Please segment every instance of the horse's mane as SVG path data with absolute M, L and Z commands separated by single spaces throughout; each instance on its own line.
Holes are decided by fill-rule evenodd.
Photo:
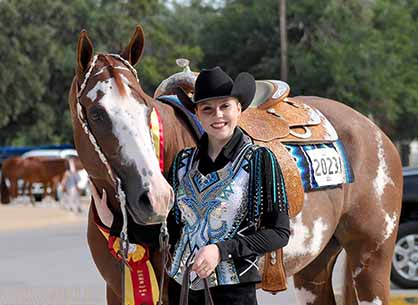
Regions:
M 117 88 L 121 96 L 126 96 L 126 91 L 121 78 L 120 74 L 116 71 L 115 70 L 112 64 L 109 59 L 106 55 L 100 54 L 102 55 L 98 55 L 103 59 L 110 74 L 110 75 L 114 77 Z

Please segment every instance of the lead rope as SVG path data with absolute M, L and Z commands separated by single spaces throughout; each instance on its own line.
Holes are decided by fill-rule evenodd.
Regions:
M 180 300 L 180 305 L 188 305 L 189 290 L 190 284 L 190 274 L 192 267 L 192 265 L 188 265 L 183 275 L 183 279 L 181 287 Z M 207 277 L 203 279 L 204 285 L 205 301 L 205 305 L 214 305 L 214 303 L 210 290 L 208 281 Z
M 159 285 L 160 292 L 159 296 L 158 305 L 163 305 L 163 297 L 164 283 L 166 266 L 168 257 L 169 249 L 169 236 L 166 219 L 164 221 L 161 226 L 159 238 L 160 252 L 162 252 L 162 265 L 160 278 Z
M 130 266 L 128 264 L 128 255 L 129 243 L 127 231 L 127 227 L 128 219 L 127 221 L 126 201 L 125 192 L 120 192 L 121 188 L 121 182 L 119 178 L 117 178 L 118 184 L 118 195 L 120 202 L 120 206 L 122 214 L 123 222 L 122 228 L 120 234 L 120 247 L 121 255 L 123 263 L 121 264 L 122 268 L 122 290 L 123 294 L 122 299 L 122 304 L 124 305 L 126 304 L 125 281 L 125 271 L 126 273 L 125 264 L 130 270 Z

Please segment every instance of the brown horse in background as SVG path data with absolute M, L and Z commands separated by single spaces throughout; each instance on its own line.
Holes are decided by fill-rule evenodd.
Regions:
M 402 171 L 399 155 L 395 147 L 385 134 L 371 121 L 356 111 L 338 102 L 318 97 L 295 97 L 320 110 L 331 121 L 344 145 L 355 176 L 355 182 L 336 188 L 306 193 L 303 211 L 291 220 L 291 237 L 288 245 L 283 249 L 287 276 L 293 276 L 299 300 L 313 305 L 336 304 L 331 281 L 333 268 L 338 255 L 343 248 L 347 254 L 346 291 L 343 304 L 366 304 L 389 305 L 390 280 L 389 276 L 401 205 Z M 166 174 L 176 152 L 187 146 L 195 146 L 196 137 L 172 106 L 165 105 L 145 94 L 132 67 L 140 60 L 143 51 L 144 39 L 142 29 L 138 27 L 124 53 L 119 56 L 101 54 L 93 57 L 93 46 L 85 31 L 80 34 L 77 50 L 76 76 L 73 80 L 69 97 L 75 143 L 80 157 L 96 188 L 106 189 L 109 209 L 116 215 L 121 214 L 115 181 L 120 181 L 127 200 L 128 214 L 144 234 L 153 236 L 153 226 L 144 225 L 156 223 L 162 210 L 168 206 L 171 194 L 164 184 L 157 190 L 152 187 L 162 179 L 149 130 L 150 114 L 153 109 L 157 109 L 164 128 L 164 174 Z M 88 242 L 95 264 L 106 282 L 107 302 L 113 305 L 121 304 L 122 297 L 120 264 L 109 254 L 106 241 L 95 224 L 91 205 L 88 223 Z M 160 266 L 161 254 L 155 249 L 150 253 L 154 266 Z M 153 199 L 157 194 L 160 199 L 159 204 Z M 157 268 L 156 273 L 162 273 L 161 268 Z M 164 288 L 166 303 L 168 297 Z
M 18 196 L 18 185 L 17 180 L 23 179 L 22 196 L 27 192 L 32 201 L 32 183 L 42 183 L 44 187 L 44 199 L 48 194 L 48 187 L 51 190 L 50 195 L 55 197 L 57 185 L 62 179 L 66 171 L 69 167 L 67 159 L 61 158 L 35 157 L 21 158 L 23 157 L 12 157 L 4 161 L 2 167 L 2 176 L 0 190 L 2 203 L 9 203 L 11 198 L 12 200 Z M 6 184 L 6 179 L 8 179 L 10 183 L 10 193 Z
M 1 198 L 1 202 L 4 204 L 10 203 L 10 200 L 16 198 L 18 195 L 18 181 L 22 176 L 24 172 L 23 165 L 24 159 L 21 157 L 11 157 L 4 160 L 2 164 L 1 174 L 0 190 Z M 5 180 L 8 179 L 10 186 L 10 192 Z
M 44 193 L 43 198 L 45 198 L 48 194 L 52 196 L 56 198 L 57 186 L 62 180 L 66 171 L 69 169 L 69 161 L 64 158 L 32 157 L 26 159 L 30 162 L 25 164 L 25 172 L 22 178 L 24 180 L 23 195 L 25 192 L 26 187 L 30 198 L 32 198 L 32 183 L 43 183 L 44 187 Z M 48 189 L 51 191 L 48 193 Z

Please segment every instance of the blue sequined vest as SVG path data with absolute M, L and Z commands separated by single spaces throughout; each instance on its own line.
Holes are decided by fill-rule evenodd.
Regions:
M 199 160 L 195 160 L 197 149 L 190 148 L 183 151 L 186 156 L 182 161 L 185 166 L 178 169 L 177 176 L 179 183 L 176 193 L 176 203 L 183 225 L 181 236 L 175 248 L 171 267 L 168 275 L 181 284 L 183 279 L 183 274 L 187 265 L 192 263 L 198 250 L 204 246 L 233 238 L 237 233 L 238 228 L 248 213 L 248 199 L 249 167 L 247 154 L 251 151 L 252 144 L 247 142 L 241 149 L 234 161 L 227 164 L 224 168 L 206 175 L 201 174 L 198 170 Z M 221 285 L 235 284 L 239 283 L 238 275 L 232 259 L 220 262 L 213 273 L 208 278 L 210 287 Z M 190 288 L 196 290 L 203 289 L 203 283 L 198 276 L 192 274 Z

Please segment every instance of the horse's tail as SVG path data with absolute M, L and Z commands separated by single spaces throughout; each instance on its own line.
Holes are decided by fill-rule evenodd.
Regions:
M 1 177 L 0 188 L 1 202 L 2 204 L 6 204 L 10 203 L 10 195 L 9 190 L 6 184 L 4 172 L 3 174 L 2 172 Z

